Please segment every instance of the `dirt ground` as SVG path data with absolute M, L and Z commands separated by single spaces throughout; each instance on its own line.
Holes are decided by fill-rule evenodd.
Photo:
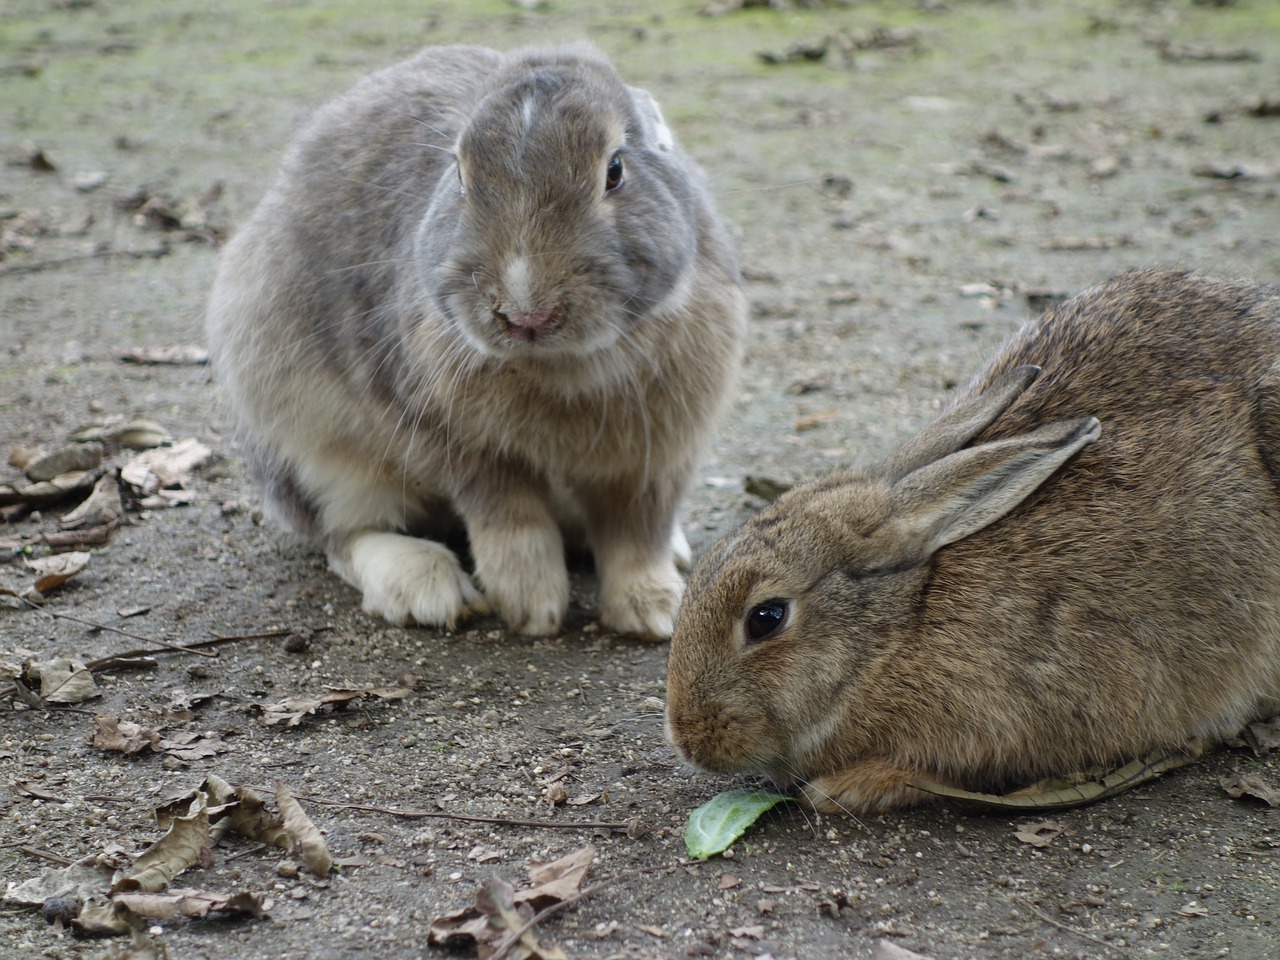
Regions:
M 263 522 L 205 365 L 125 363 L 118 350 L 198 344 L 219 243 L 260 197 L 287 137 L 309 110 L 362 75 L 428 44 L 467 40 L 502 46 L 588 37 L 663 104 L 671 126 L 708 170 L 738 235 L 753 319 L 745 374 L 687 514 L 696 550 L 760 505 L 741 489 L 746 474 L 795 479 L 881 455 L 928 416 L 1037 305 L 1128 267 L 1153 264 L 1280 279 L 1280 6 L 1268 0 L 1019 0 L 801 4 L 701 15 L 699 3 L 386 2 L 222 0 L 7 0 L 0 10 L 0 440 L 56 447 L 86 422 L 144 417 L 215 452 L 179 506 L 138 510 L 41 611 L 0 596 L 0 660 L 99 659 L 121 651 L 238 637 L 195 653 L 157 652 L 149 669 L 98 669 L 99 697 L 64 707 L 0 698 L 0 873 L 5 887 L 113 845 L 136 854 L 162 835 L 152 810 L 214 773 L 233 783 L 292 789 L 342 865 L 323 882 L 295 873 L 278 850 L 232 837 L 175 882 L 183 887 L 269 897 L 266 918 L 154 921 L 144 936 L 177 957 L 424 957 L 430 920 L 469 902 L 491 871 L 525 884 L 527 867 L 593 843 L 599 850 L 586 882 L 614 880 L 538 925 L 539 940 L 571 957 L 867 958 L 891 945 L 931 958 L 1274 958 L 1280 956 L 1280 820 L 1272 807 L 1227 796 L 1220 779 L 1241 772 L 1280 786 L 1280 760 L 1232 748 L 1114 800 L 1050 816 L 971 816 L 944 808 L 854 820 L 777 807 L 723 858 L 690 863 L 682 842 L 688 812 L 734 782 L 685 770 L 661 737 L 665 648 L 608 635 L 592 621 L 593 577 L 579 569 L 568 629 L 551 641 L 510 637 L 495 620 L 452 633 L 373 622 L 316 553 Z M 126 941 L 79 940 L 32 909 L 0 904 L 0 957 L 149 956 Z M 317 709 L 293 726 L 267 723 L 261 704 L 394 683 L 416 676 L 410 695 Z M 209 749 L 124 754 L 92 746 L 96 714 L 122 718 Z M 56 532 L 67 504 L 9 516 L 0 539 Z M 35 577 L 17 557 L 0 566 L 0 586 L 22 591 Z M 541 825 L 395 816 L 393 810 L 545 822 Z M 1043 847 L 1018 839 L 1018 829 L 1048 822 Z

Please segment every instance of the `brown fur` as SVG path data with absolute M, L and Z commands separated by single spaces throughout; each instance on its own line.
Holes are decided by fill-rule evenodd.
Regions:
M 943 417 L 875 470 L 840 473 L 792 490 L 712 550 L 695 571 L 677 622 L 668 677 L 668 726 L 673 741 L 687 760 L 713 771 L 755 770 L 804 785 L 807 801 L 822 809 L 877 810 L 924 800 L 907 782 L 919 775 L 967 789 L 994 790 L 1127 760 L 1195 738 L 1219 739 L 1275 705 L 1280 691 L 1280 294 L 1265 286 L 1173 273 L 1139 272 L 1112 279 L 1053 309 L 1012 338 Z M 992 518 L 934 551 L 925 517 L 964 488 L 971 504 L 999 500 Z M 967 484 L 998 462 L 1012 475 L 1054 447 L 1071 460 L 1022 495 L 976 493 Z M 747 644 L 742 619 L 753 606 L 774 597 L 791 600 L 789 620 L 777 634 Z M 1028 387 L 1017 382 L 1026 363 L 1043 368 Z M 980 422 L 956 426 L 974 408 Z

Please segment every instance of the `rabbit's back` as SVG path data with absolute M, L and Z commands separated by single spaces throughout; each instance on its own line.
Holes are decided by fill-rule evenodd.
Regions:
M 1254 716 L 1267 698 L 1280 698 L 1280 316 L 1280 295 L 1265 286 L 1146 271 L 1115 278 L 1053 309 L 1013 338 L 970 388 L 981 391 L 1012 368 L 1031 362 L 1044 368 L 1035 382 L 975 443 L 1011 436 L 1056 419 L 1094 415 L 1102 422 L 1102 436 L 1002 520 L 936 554 L 921 628 L 936 639 L 920 654 L 922 671 L 967 714 L 956 689 L 970 690 L 976 728 L 1008 730 L 1006 744 L 983 740 L 1000 757 L 969 758 L 970 767 L 1018 768 L 1028 777 L 1123 758 L 1155 743 L 1229 735 Z M 899 662 L 891 673 L 909 678 L 912 664 Z

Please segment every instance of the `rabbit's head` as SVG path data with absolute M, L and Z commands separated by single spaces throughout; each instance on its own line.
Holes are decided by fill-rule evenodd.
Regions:
M 584 355 L 610 346 L 654 314 L 681 307 L 688 294 L 696 251 L 695 217 L 701 216 L 689 162 L 677 149 L 654 101 L 646 92 L 627 87 L 606 61 L 586 47 L 516 56 L 462 126 L 455 145 L 456 171 L 443 177 L 419 232 L 419 260 L 433 305 L 480 353 L 506 359 L 553 354 Z
M 863 720 L 872 729 L 884 718 L 866 715 L 876 700 L 869 688 L 902 643 L 911 641 L 911 621 L 929 579 L 931 557 L 938 550 L 993 523 L 1022 502 L 1074 454 L 1101 434 L 1098 421 L 1091 417 L 1052 423 L 1024 434 L 971 447 L 964 446 L 1019 396 L 1039 370 L 1022 366 L 982 393 L 948 411 L 877 469 L 838 473 L 791 490 L 709 551 L 694 570 L 676 625 L 670 653 L 667 695 L 668 736 L 684 758 L 699 767 L 717 772 L 756 771 L 786 782 L 832 768 L 868 745 L 847 741 Z

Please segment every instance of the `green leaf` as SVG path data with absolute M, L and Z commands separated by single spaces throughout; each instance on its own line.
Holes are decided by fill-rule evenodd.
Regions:
M 764 813 L 780 803 L 793 800 L 790 796 L 767 790 L 751 789 L 736 789 L 719 794 L 693 812 L 689 819 L 685 835 L 686 851 L 693 858 L 704 859 L 724 851 L 736 840 Z

